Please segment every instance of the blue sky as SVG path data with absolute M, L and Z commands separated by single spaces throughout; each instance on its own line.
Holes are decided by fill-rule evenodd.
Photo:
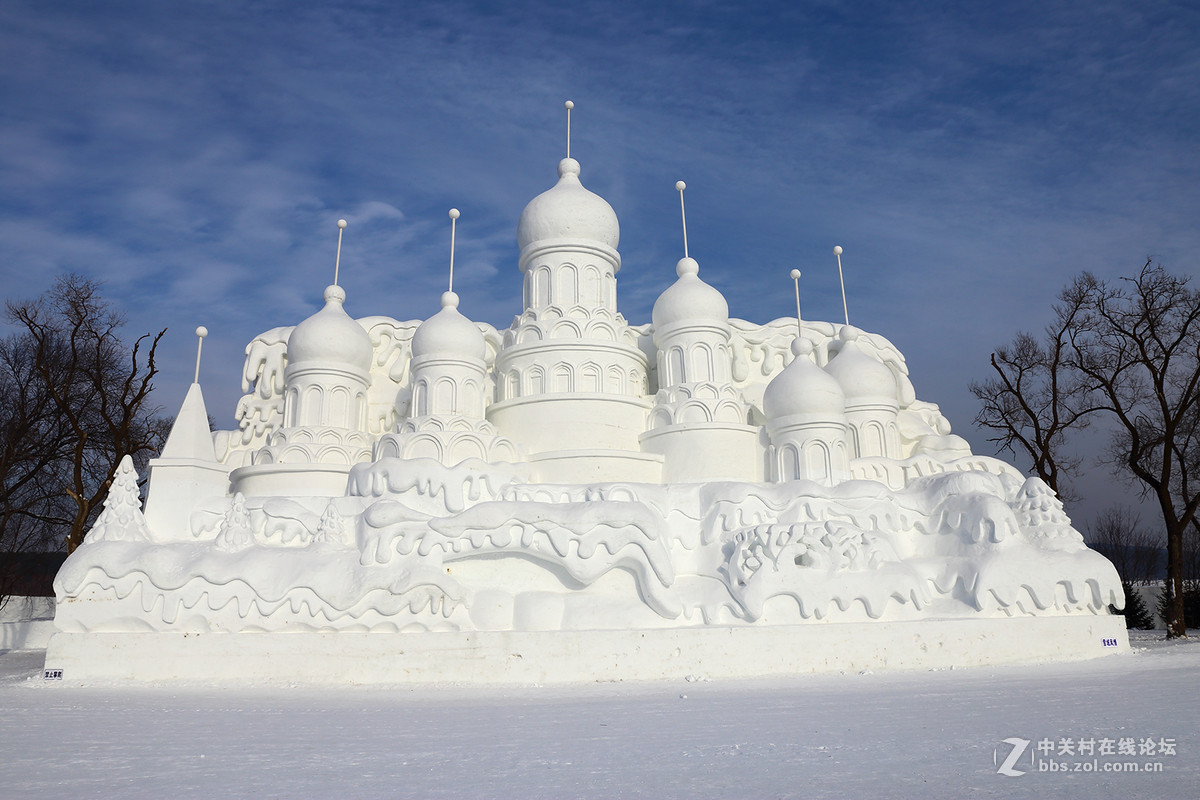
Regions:
M 619 307 L 633 323 L 644 322 L 682 252 L 675 180 L 686 180 L 690 246 L 705 279 L 726 293 L 733 315 L 760 322 L 792 313 L 789 269 L 802 268 L 805 316 L 837 320 L 841 312 L 833 245 L 843 245 L 851 321 L 890 338 L 905 352 L 920 397 L 937 402 L 980 452 L 992 452 L 971 424 L 976 408 L 966 383 L 987 376 L 987 354 L 1020 329 L 1040 329 L 1055 293 L 1080 269 L 1108 276 L 1130 273 L 1150 256 L 1177 272 L 1194 273 L 1200 242 L 1200 13 L 1196 6 L 1158 2 L 920 3 L 574 3 L 4 2 L 0 10 L 0 262 L 5 298 L 35 296 L 66 270 L 97 277 L 129 316 L 129 334 L 168 327 L 156 400 L 172 414 L 191 379 L 196 324 L 210 328 L 201 378 L 212 415 L 230 427 L 244 344 L 260 330 L 297 322 L 316 309 L 331 275 L 338 217 L 348 218 L 341 275 L 350 314 L 419 319 L 434 313 L 448 263 L 448 208 L 460 208 L 456 284 L 466 314 L 504 328 L 521 306 L 514 227 L 525 202 L 553 184 L 565 144 L 565 98 L 574 100 L 572 154 L 582 162 L 584 184 L 610 201 L 622 221 Z

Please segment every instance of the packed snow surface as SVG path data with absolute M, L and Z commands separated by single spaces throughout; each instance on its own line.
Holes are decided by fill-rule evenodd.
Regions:
M 372 797 L 453 798 L 747 798 L 1190 797 L 1200 788 L 1200 706 L 1195 701 L 1195 678 L 1200 672 L 1200 631 L 1184 642 L 1162 642 L 1160 633 L 1130 632 L 1134 654 L 1076 663 L 958 670 L 803 676 L 788 679 L 591 684 L 549 688 L 219 688 L 214 685 L 80 686 L 42 679 L 42 651 L 0 653 L 0 794 L 5 798 Z M 1154 740 L 1154 755 L 1058 756 L 1060 741 L 1102 740 Z M 1041 773 L 1031 763 L 1040 740 L 1054 740 L 1055 762 L 1096 764 L 1095 771 Z M 1031 742 L 1008 776 L 997 772 L 1013 748 L 1006 738 Z M 1162 764 L 1158 772 L 1110 772 L 1104 764 Z

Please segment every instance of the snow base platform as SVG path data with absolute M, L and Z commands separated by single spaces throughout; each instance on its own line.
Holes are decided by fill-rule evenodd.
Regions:
M 59 670 L 67 683 L 169 681 L 263 684 L 319 683 L 334 684 L 531 684 L 696 678 L 711 679 L 896 669 L 941 669 L 988 665 L 1081 660 L 1130 652 L 1122 616 L 1068 616 L 859 623 L 819 623 L 785 626 L 705 627 L 631 631 L 372 633 L 316 632 L 278 633 L 56 633 L 48 644 L 45 668 Z

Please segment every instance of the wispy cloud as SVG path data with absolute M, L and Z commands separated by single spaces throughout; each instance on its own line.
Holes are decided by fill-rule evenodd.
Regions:
M 1040 328 L 1054 293 L 1081 268 L 1110 275 L 1133 270 L 1148 253 L 1185 272 L 1200 245 L 1200 153 L 1194 144 L 1200 108 L 1200 12 L 1180 5 L 1109 2 L 948 6 L 917 3 L 514 3 L 349 4 L 337 9 L 314 3 L 169 4 L 138 2 L 99 5 L 10 0 L 0 16 L 0 253 L 6 297 L 34 295 L 67 269 L 103 278 L 129 313 L 131 332 L 171 326 L 160 403 L 171 406 L 189 379 L 194 326 L 209 325 L 204 381 L 214 416 L 225 421 L 236 398 L 241 347 L 256 332 L 312 314 L 331 275 L 339 216 L 350 220 L 341 258 L 351 313 L 420 318 L 435 310 L 448 268 L 448 208 L 460 208 L 455 282 L 470 316 L 504 326 L 520 308 L 514 226 L 525 202 L 551 185 L 565 145 L 564 99 L 575 99 L 572 151 L 583 163 L 583 181 L 613 204 L 622 224 L 620 299 L 626 317 L 644 322 L 682 252 L 675 181 L 687 180 L 691 246 L 706 279 L 726 292 L 733 314 L 758 321 L 791 313 L 787 271 L 803 268 L 806 312 L 836 320 L 841 309 L 832 245 L 844 245 L 852 321 L 885 334 L 906 351 L 920 394 L 940 402 L 963 434 L 975 410 L 965 383 L 985 370 L 987 352 L 1020 328 Z

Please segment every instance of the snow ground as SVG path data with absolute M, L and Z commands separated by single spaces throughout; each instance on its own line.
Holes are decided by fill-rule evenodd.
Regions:
M 782 680 L 600 684 L 546 688 L 225 688 L 206 686 L 77 687 L 41 680 L 42 651 L 0 652 L 0 798 L 31 798 L 339 797 L 488 798 L 888 798 L 1196 797 L 1200 792 L 1200 707 L 1195 676 L 1200 675 L 1200 630 L 1184 643 L 1162 642 L 1160 633 L 1133 631 L 1134 655 L 1077 663 L 944 671 L 805 676 Z M 1176 754 L 1141 757 L 1100 756 L 1096 762 L 1161 762 L 1157 773 L 1039 772 L 1031 764 L 1039 739 L 1175 739 Z M 1012 778 L 997 773 L 1014 736 L 1032 742 L 1014 768 L 1027 773 Z M 1055 761 L 1091 761 L 1055 755 Z

